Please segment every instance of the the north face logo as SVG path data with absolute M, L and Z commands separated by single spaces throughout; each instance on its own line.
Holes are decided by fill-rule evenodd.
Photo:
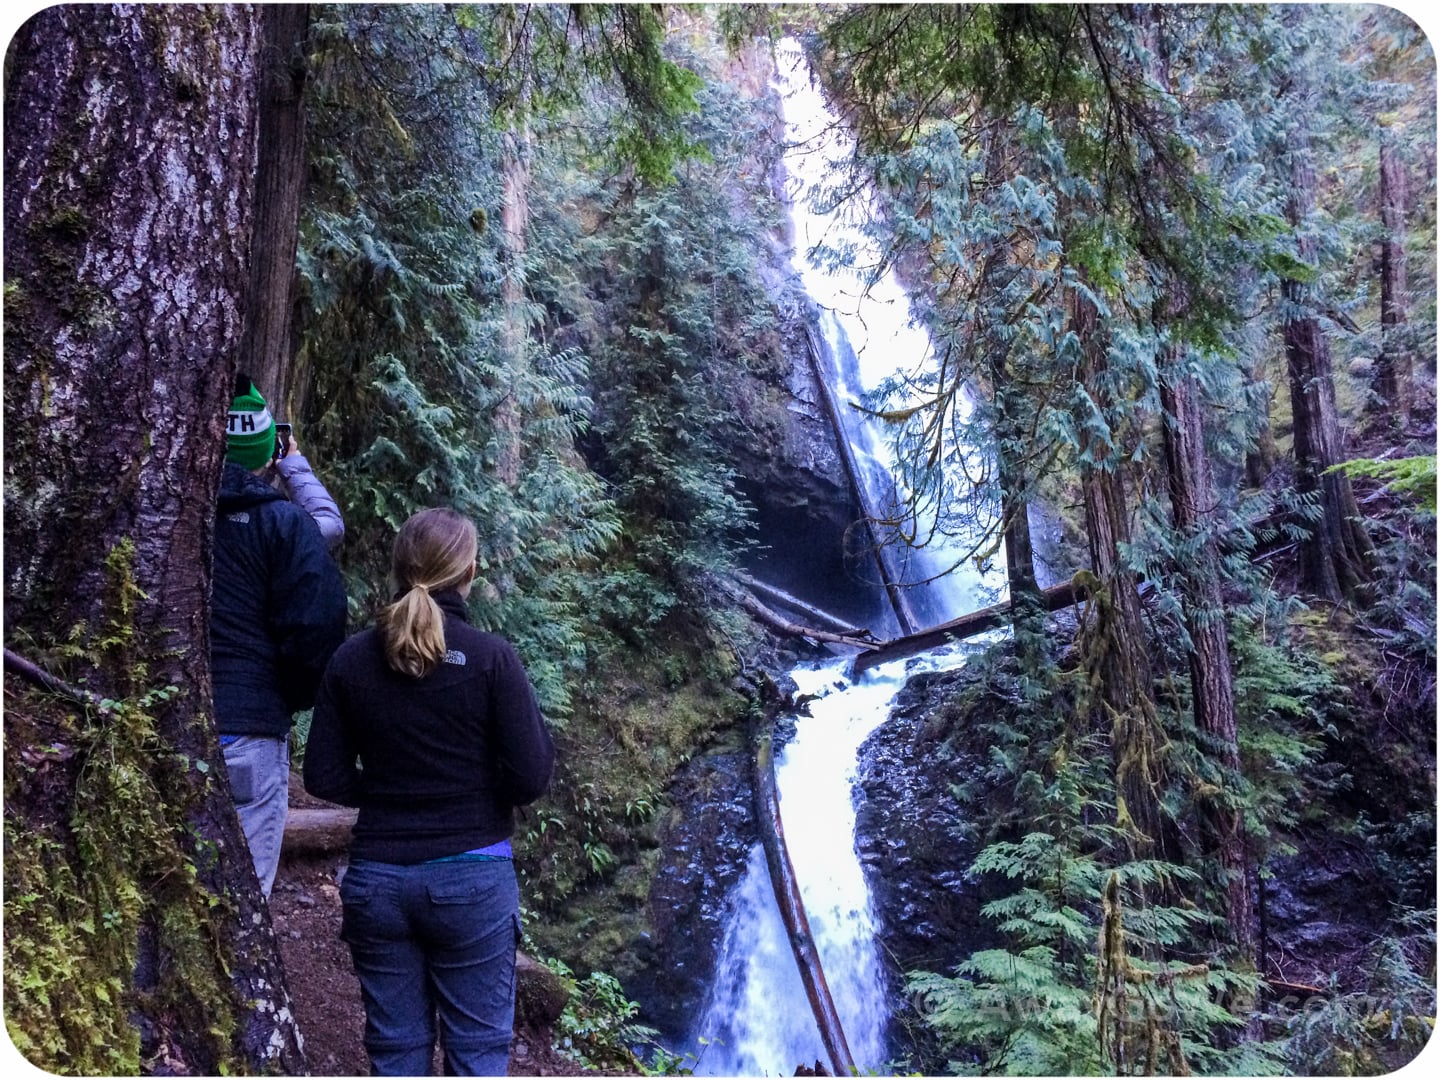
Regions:
M 443 657 L 445 663 L 460 666 L 465 666 L 468 660 L 465 653 L 455 650 L 448 650 Z
M 248 524 L 250 520 L 250 515 L 246 510 L 227 514 L 228 521 L 240 524 Z

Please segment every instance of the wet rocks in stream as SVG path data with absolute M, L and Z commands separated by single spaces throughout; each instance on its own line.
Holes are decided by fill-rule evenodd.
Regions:
M 953 727 L 953 708 L 945 704 L 967 678 L 964 670 L 917 675 L 902 689 L 891 717 L 875 731 L 861 748 L 856 787 L 858 853 L 870 888 L 894 999 L 898 1007 L 905 972 L 923 970 L 947 974 L 971 952 L 999 944 L 991 923 L 980 916 L 980 908 L 992 898 L 985 883 L 967 871 L 984 842 L 985 822 L 965 821 L 951 787 L 958 781 L 980 775 L 984 764 L 982 747 L 967 744 L 961 731 Z M 889 1035 L 892 1047 L 904 1054 L 903 1009 L 897 1007 Z
M 757 841 L 751 798 L 750 762 L 747 752 L 739 750 L 707 754 L 694 759 L 681 770 L 667 794 L 675 809 L 665 826 L 660 847 L 666 853 L 648 897 L 652 924 L 649 939 L 640 944 L 650 962 L 626 981 L 626 991 L 641 1005 L 645 1021 L 670 1036 L 681 1036 L 703 1003 L 723 934 L 726 899 L 745 867 L 751 849 Z

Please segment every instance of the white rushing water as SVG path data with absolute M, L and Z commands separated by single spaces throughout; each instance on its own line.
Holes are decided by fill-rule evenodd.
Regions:
M 955 647 L 879 666 L 853 684 L 847 677 L 851 657 L 801 665 L 791 673 L 802 695 L 815 695 L 806 715 L 797 718 L 795 737 L 776 754 L 776 777 L 786 841 L 819 958 L 855 1064 L 863 1072 L 888 1072 L 885 1038 L 890 996 L 878 950 L 875 913 L 856 851 L 854 785 L 859 747 L 887 717 L 906 678 L 920 668 L 938 670 L 963 663 L 963 650 Z M 797 42 L 786 40 L 777 49 L 788 148 L 785 157 L 796 237 L 795 266 L 819 310 L 832 387 L 842 402 L 859 401 L 899 367 L 916 368 L 929 362 L 931 350 L 926 332 L 912 325 L 909 301 L 893 274 L 881 274 L 865 288 L 854 273 L 816 268 L 805 255 L 817 244 L 854 251 L 856 266 L 874 265 L 879 255 L 863 234 L 862 223 L 873 210 L 868 194 L 859 191 L 833 209 L 816 209 L 813 196 L 834 182 L 854 147 L 812 82 Z M 712 990 L 690 1043 L 699 1055 L 698 1076 L 792 1076 L 797 1066 L 829 1063 L 780 915 L 762 848 L 758 844 L 728 903 L 729 913 Z M 968 566 L 930 589 L 918 610 L 931 625 L 993 602 L 995 578 Z M 877 498 L 893 498 L 894 458 L 879 424 L 842 405 L 855 458 Z M 915 570 L 917 581 L 947 557 L 941 551 Z
M 849 169 L 856 150 L 853 135 L 837 119 L 812 77 L 799 43 L 789 37 L 776 45 L 777 83 L 785 123 L 787 196 L 795 240 L 792 262 L 807 292 L 819 307 L 820 359 L 839 404 L 840 418 L 853 449 L 873 515 L 906 520 L 916 536 L 929 538 L 937 522 L 933 507 L 904 509 L 891 428 L 855 405 L 864 402 L 898 372 L 912 378 L 934 367 L 934 349 L 925 327 L 916 324 L 909 296 L 865 226 L 878 213 L 871 190 L 854 182 Z M 935 535 L 920 548 L 893 544 L 887 554 L 897 579 L 910 585 L 904 592 L 921 628 L 995 602 L 995 595 L 981 592 L 979 574 L 944 573 L 964 559 L 975 538 L 984 533 L 991 513 L 977 507 L 975 521 L 959 535 Z M 970 491 L 963 474 L 951 482 L 952 494 Z M 848 265 L 831 265 L 835 253 L 846 253 Z M 978 453 L 970 455 L 969 469 L 980 473 Z M 967 415 L 971 405 L 962 393 L 958 406 Z
M 775 767 L 787 845 L 823 970 L 855 1061 L 863 1068 L 883 1065 L 886 992 L 875 944 L 875 925 L 867 887 L 854 848 L 856 813 L 852 795 L 859 746 L 885 717 L 900 685 L 901 662 L 878 669 L 863 682 L 850 684 L 844 674 L 849 658 L 839 658 L 823 665 L 803 665 L 792 672 L 801 693 L 817 695 L 791 741 L 776 754 Z M 772 888 L 763 848 L 757 844 L 733 897 L 714 986 L 700 1034 L 715 1041 L 705 1049 L 696 1072 L 715 1076 L 792 1074 L 797 1064 L 830 1063 L 806 996 Z

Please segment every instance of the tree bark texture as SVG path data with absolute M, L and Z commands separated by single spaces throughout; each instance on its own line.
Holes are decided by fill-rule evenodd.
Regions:
M 294 808 L 287 813 L 282 840 L 282 853 L 287 856 L 320 855 L 344 852 L 348 849 L 358 814 L 357 809 L 342 807 Z
M 1219 501 L 1204 441 L 1199 384 L 1179 370 L 1174 350 L 1170 353 L 1161 380 L 1161 401 L 1165 412 L 1164 437 L 1172 518 L 1187 553 L 1179 564 L 1185 620 L 1191 641 L 1190 664 L 1193 706 L 1197 726 L 1213 744 L 1206 748 L 1234 778 L 1241 775 L 1232 669 L 1229 654 L 1219 550 L 1213 526 Z M 1233 807 L 1214 798 L 1205 810 L 1211 843 L 1226 876 L 1229 925 L 1239 954 L 1253 960 L 1254 947 L 1243 822 Z
M 1241 778 L 1233 682 L 1222 588 L 1223 574 L 1215 524 L 1220 503 L 1204 438 L 1201 384 L 1188 368 L 1184 345 L 1164 346 L 1158 359 L 1163 439 L 1172 519 L 1183 553 L 1176 568 L 1180 579 L 1184 617 L 1190 639 L 1189 663 L 1195 724 L 1211 743 L 1202 750 L 1217 759 L 1235 783 Z M 1228 799 L 1231 784 L 1222 784 L 1202 807 L 1207 829 L 1206 841 L 1217 855 L 1224 874 L 1228 922 L 1239 956 L 1253 963 L 1253 945 L 1245 842 L 1242 819 Z M 1152 310 L 1159 329 L 1177 328 L 1190 311 L 1190 298 L 1183 282 L 1174 279 L 1164 285 Z M 1153 10 L 1145 9 L 1141 15 L 1151 47 L 1149 74 L 1163 93 L 1174 93 L 1165 43 Z
M 307 75 L 309 6 L 298 4 L 266 4 L 262 9 L 263 44 L 260 72 L 256 184 L 250 255 L 250 279 L 240 351 L 240 368 L 251 374 L 278 419 L 292 419 L 300 414 L 304 382 L 290 376 L 295 269 L 300 203 L 306 176 L 304 91 Z
M 1078 291 L 1073 298 L 1072 326 L 1082 350 L 1082 381 L 1102 415 L 1081 423 L 1081 478 L 1091 569 L 1099 585 L 1087 621 L 1087 656 L 1098 685 L 1098 706 L 1110 722 L 1120 822 L 1129 831 L 1138 854 L 1151 852 L 1161 839 L 1159 733 L 1139 595 L 1134 575 L 1123 564 L 1119 548 L 1131 538 L 1121 452 L 1115 442 L 1120 436 L 1103 418 L 1110 411 L 1105 390 L 1108 368 L 1107 346 L 1095 305 Z M 1102 420 L 1106 424 L 1108 438 L 1094 426 Z
M 273 935 L 232 805 L 212 724 L 208 645 L 210 563 L 224 424 L 243 318 L 256 146 L 257 18 L 250 6 L 64 5 L 45 9 L 23 26 L 10 46 L 5 89 L 5 277 L 6 281 L 4 523 L 6 640 L 67 680 L 117 700 L 169 685 L 176 691 L 140 706 L 154 722 L 153 784 L 211 902 L 203 944 L 174 941 L 168 919 L 181 875 L 135 881 L 146 901 L 129 993 L 111 1006 L 143 1032 L 142 1053 L 159 1068 L 198 1072 L 304 1068 Z M 174 982 L 197 962 L 229 986 L 229 1016 L 182 1014 L 189 989 Z M 7 840 L 24 831 L 73 825 L 24 819 L 35 803 L 7 804 Z M 7 765 L 12 732 L 44 703 L 11 695 L 7 679 Z M 229 1049 L 217 1049 L 206 1031 L 237 1025 Z M 114 767 L 99 737 L 89 774 Z M 180 774 L 164 766 L 167 759 L 200 763 Z
M 1371 406 L 1402 428 L 1409 412 L 1408 382 L 1412 363 L 1405 337 L 1408 304 L 1405 241 L 1405 214 L 1408 195 L 1405 170 L 1393 128 L 1381 129 L 1379 157 L 1379 188 L 1380 214 L 1384 235 L 1381 245 L 1381 352 L 1377 362 L 1376 385 L 1377 401 Z
M 1287 279 L 1281 284 L 1284 298 L 1284 340 L 1293 416 L 1297 491 L 1318 498 L 1321 519 L 1310 524 L 1311 536 L 1302 546 L 1301 567 L 1305 589 L 1334 603 L 1353 596 L 1369 576 L 1373 548 L 1361 520 L 1348 475 L 1326 471 L 1346 458 L 1335 398 L 1331 351 L 1314 307 L 1312 287 L 1298 280 Z M 1308 133 L 1299 123 L 1288 134 L 1291 165 L 1287 215 L 1297 234 L 1299 258 L 1313 262 L 1317 244 L 1307 225 L 1315 201 L 1315 180 Z

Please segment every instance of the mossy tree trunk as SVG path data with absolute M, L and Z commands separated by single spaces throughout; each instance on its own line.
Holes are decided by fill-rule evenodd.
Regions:
M 1111 727 L 1119 824 L 1127 833 L 1138 858 L 1154 854 L 1161 840 L 1159 732 L 1139 594 L 1134 574 L 1124 564 L 1120 550 L 1131 538 L 1123 468 L 1125 455 L 1117 442 L 1121 434 L 1112 428 L 1102 435 L 1093 418 L 1078 425 L 1086 433 L 1081 446 L 1081 482 L 1091 568 L 1096 580 L 1086 624 L 1086 654 L 1098 708 Z M 1112 410 L 1104 387 L 1109 383 L 1107 345 L 1096 306 L 1078 291 L 1073 296 L 1072 327 L 1083 351 L 1081 379 L 1102 419 Z
M 5 634 L 7 646 L 112 702 L 105 710 L 86 709 L 6 679 L 6 1020 L 37 1065 L 58 1073 L 303 1071 L 278 952 L 225 781 L 211 715 L 208 634 L 211 546 L 227 403 L 244 316 L 256 151 L 258 14 L 247 6 L 78 5 L 47 8 L 24 25 L 11 44 L 5 89 Z
M 1222 588 L 1223 574 L 1212 521 L 1220 504 L 1204 443 L 1200 389 L 1196 380 L 1183 372 L 1177 349 L 1167 353 L 1161 380 L 1161 402 L 1165 411 L 1164 436 L 1172 519 L 1186 554 L 1179 564 L 1185 621 L 1191 644 L 1189 660 L 1195 724 L 1212 742 L 1206 749 L 1233 778 L 1241 775 L 1233 678 Z M 1224 872 L 1228 922 L 1238 955 L 1253 963 L 1254 940 L 1243 820 L 1233 805 L 1234 793 L 1222 787 L 1210 799 L 1206 809 L 1207 839 Z
M 1213 792 L 1202 802 L 1206 844 L 1217 857 L 1222 872 L 1227 918 L 1237 955 L 1244 964 L 1253 965 L 1254 951 L 1245 832 L 1234 786 L 1242 777 L 1231 660 L 1222 586 L 1224 577 L 1215 525 L 1221 504 L 1205 442 L 1202 384 L 1184 344 L 1163 345 L 1159 357 L 1159 393 L 1163 414 L 1161 423 L 1172 521 L 1182 553 L 1176 568 L 1180 581 L 1184 619 L 1190 641 L 1189 658 L 1192 705 L 1196 726 L 1208 738 L 1203 750 L 1217 762 L 1230 782 L 1210 785 Z M 1172 79 L 1167 51 L 1154 10 L 1144 9 L 1138 16 L 1151 51 L 1147 74 L 1164 94 L 1180 94 Z M 1191 312 L 1190 292 L 1181 280 L 1169 280 L 1158 294 L 1153 311 L 1158 330 L 1177 330 Z
M 1408 290 L 1405 243 L 1405 213 L 1408 194 L 1405 169 L 1397 144 L 1396 130 L 1391 124 L 1380 128 L 1379 185 L 1380 216 L 1384 232 L 1380 251 L 1381 299 L 1381 351 L 1376 370 L 1376 398 L 1371 407 L 1398 427 L 1403 427 L 1409 411 L 1408 385 L 1411 363 L 1405 332 L 1408 315 Z

